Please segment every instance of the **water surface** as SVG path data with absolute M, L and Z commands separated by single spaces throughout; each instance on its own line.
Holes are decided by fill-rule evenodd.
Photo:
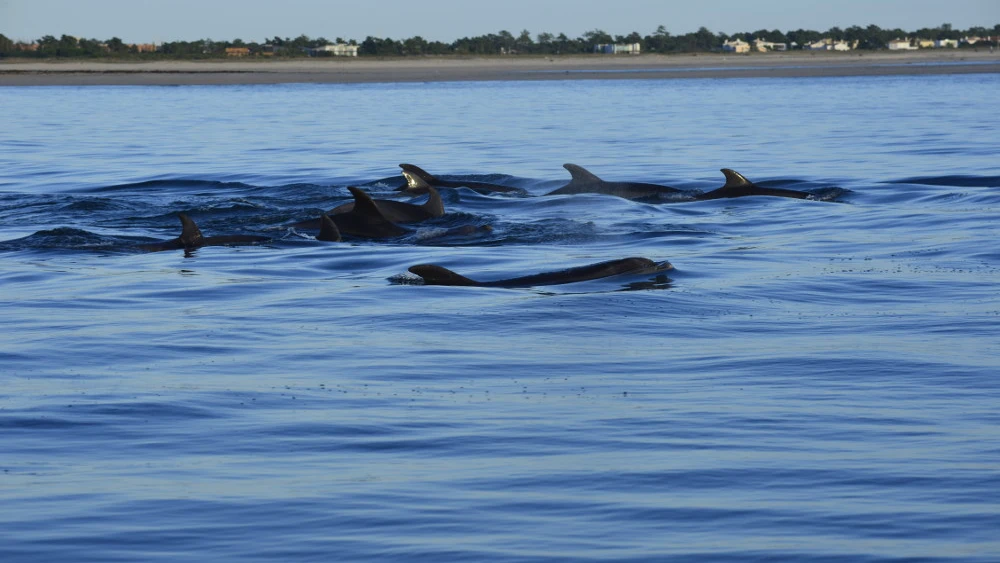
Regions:
M 3 318 L 0 341 L 0 558 L 6 561 L 388 561 L 994 561 L 1000 558 L 999 295 L 1000 158 L 994 135 L 997 74 L 960 76 L 340 85 L 4 88 L 0 95 L 0 281 Z M 503 183 L 539 196 L 568 182 L 562 163 L 576 163 L 607 179 L 655 182 L 701 192 L 721 186 L 723 166 L 768 185 L 815 192 L 817 201 L 765 198 L 648 204 L 595 195 L 544 197 L 488 196 L 461 189 L 444 194 L 448 214 L 397 240 L 322 243 L 287 226 L 347 200 L 349 184 L 392 198 L 401 161 L 443 176 Z M 497 279 L 630 256 L 673 262 L 668 280 L 634 277 L 525 289 L 419 286 L 407 267 L 435 262 L 475 278 Z M 269 236 L 266 244 L 143 254 L 134 245 L 178 236 L 180 211 L 195 217 L 205 234 L 240 233 Z M 445 228 L 471 223 L 495 228 L 484 237 L 435 238 Z

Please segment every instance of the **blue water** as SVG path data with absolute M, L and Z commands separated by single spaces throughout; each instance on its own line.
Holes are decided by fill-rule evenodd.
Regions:
M 0 561 L 828 561 L 1000 561 L 1000 157 L 997 74 L 962 76 L 177 87 L 43 87 L 0 90 Z M 360 185 L 383 198 L 393 195 L 402 161 L 443 176 L 497 182 L 544 194 L 569 180 L 562 163 L 574 162 L 609 180 L 646 181 L 705 191 L 721 185 L 724 166 L 764 184 L 815 192 L 817 201 L 765 198 L 648 204 L 595 195 L 547 197 L 485 196 L 463 189 L 445 193 L 446 215 L 395 241 L 324 243 L 286 227 L 348 199 L 346 185 Z M 523 289 L 419 286 L 407 267 L 436 262 L 474 278 L 498 279 L 628 256 L 671 261 L 669 281 L 637 277 Z M 263 245 L 142 253 L 134 245 L 178 236 L 177 212 L 189 213 L 207 234 L 258 234 L 272 239 Z M 445 228 L 469 223 L 494 226 L 486 236 L 435 238 Z

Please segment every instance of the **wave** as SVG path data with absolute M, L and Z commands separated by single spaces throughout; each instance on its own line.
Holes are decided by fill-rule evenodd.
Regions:
M 949 175 L 943 176 L 935 176 L 915 177 L 889 181 L 885 183 L 900 184 L 913 184 L 935 186 L 964 187 L 1000 187 L 1000 176 Z
M 140 192 L 155 192 L 166 191 L 172 193 L 197 192 L 208 191 L 216 192 L 220 190 L 233 191 L 254 191 L 261 187 L 241 182 L 233 182 L 184 178 L 162 179 L 110 185 L 106 186 L 84 188 L 76 191 L 76 193 Z
M 38 231 L 25 237 L 0 242 L 0 251 L 43 250 L 110 250 L 126 246 L 132 241 L 119 237 L 107 236 L 72 227 L 59 227 Z

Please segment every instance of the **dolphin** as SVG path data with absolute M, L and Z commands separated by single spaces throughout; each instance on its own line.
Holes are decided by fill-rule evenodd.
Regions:
M 398 223 L 413 223 L 444 216 L 445 210 L 440 194 L 435 188 L 430 187 L 425 191 L 430 195 L 425 203 L 419 205 L 410 203 L 391 200 L 374 199 L 375 204 L 388 220 Z M 347 202 L 331 210 L 329 214 L 334 215 L 349 212 L 354 208 L 354 202 Z
M 355 199 L 351 211 L 332 215 L 323 214 L 320 220 L 322 229 L 316 239 L 336 242 L 341 240 L 341 234 L 364 238 L 393 238 L 414 232 L 397 224 L 386 217 L 368 194 L 358 187 L 348 187 Z M 492 231 L 491 227 L 462 226 L 446 230 L 430 238 L 452 236 L 467 236 Z
M 372 199 L 375 205 L 386 219 L 392 222 L 401 224 L 418 222 L 433 218 L 442 217 L 445 213 L 443 203 L 439 193 L 436 189 L 430 188 L 427 192 L 429 196 L 427 201 L 420 205 L 392 200 Z M 292 228 L 305 229 L 319 229 L 322 225 L 322 219 L 313 219 L 292 224 Z M 352 201 L 342 204 L 325 213 L 332 216 L 352 212 L 356 203 Z
M 695 200 L 707 200 L 742 197 L 759 195 L 803 199 L 816 197 L 808 192 L 778 188 L 763 187 L 755 184 L 739 173 L 731 169 L 724 168 L 720 170 L 725 176 L 726 182 L 724 186 L 715 190 L 695 196 Z
M 582 167 L 574 164 L 567 163 L 562 166 L 571 173 L 571 180 L 568 184 L 545 195 L 562 195 L 588 193 L 594 193 L 611 195 L 631 200 L 652 199 L 658 198 L 662 195 L 671 195 L 685 192 L 677 188 L 655 184 L 635 182 L 611 182 L 605 181 Z
M 443 180 L 414 165 L 405 163 L 399 165 L 407 184 L 397 190 L 415 194 L 421 194 L 426 193 L 429 187 L 446 188 L 454 188 L 465 187 L 482 194 L 495 193 L 495 192 L 525 194 L 523 189 L 483 182 Z
M 180 236 L 171 240 L 155 243 L 136 245 L 139 249 L 152 252 L 183 249 L 192 250 L 205 246 L 236 245 L 254 244 L 268 241 L 270 238 L 250 235 L 228 235 L 204 237 L 196 223 L 184 213 L 179 213 L 178 216 L 182 225 L 182 232 Z
M 387 218 L 368 194 L 356 186 L 347 188 L 355 198 L 352 208 L 349 212 L 328 216 L 332 221 L 340 233 L 363 238 L 387 238 L 396 237 L 409 232 L 406 228 L 400 226 Z
M 497 287 L 528 287 L 542 285 L 557 285 L 585 281 L 626 274 L 635 275 L 658 273 L 672 269 L 672 265 L 668 261 L 657 262 L 641 257 L 630 257 L 570 268 L 562 270 L 506 279 L 480 282 L 460 275 L 441 266 L 430 264 L 423 264 L 410 267 L 408 271 L 421 277 L 426 285 Z

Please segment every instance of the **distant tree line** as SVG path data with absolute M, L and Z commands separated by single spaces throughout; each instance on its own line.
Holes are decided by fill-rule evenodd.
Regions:
M 640 44 L 642 52 L 651 53 L 677 53 L 718 51 L 724 41 L 739 39 L 749 42 L 756 38 L 775 43 L 793 43 L 800 46 L 826 38 L 838 41 L 857 42 L 857 49 L 883 50 L 891 39 L 908 37 L 912 39 L 960 39 L 964 37 L 1000 37 L 1000 25 L 959 30 L 946 23 L 937 27 L 908 32 L 901 29 L 883 29 L 875 25 L 865 27 L 853 26 L 844 29 L 834 27 L 824 32 L 800 29 L 786 32 L 763 29 L 732 34 L 714 33 L 704 27 L 684 35 L 672 35 L 662 24 L 651 34 L 643 36 L 636 32 L 626 35 L 612 35 L 596 28 L 576 38 L 544 32 L 534 36 L 526 29 L 516 36 L 506 30 L 475 37 L 464 37 L 450 43 L 427 40 L 420 36 L 397 40 L 369 36 L 360 42 L 337 37 L 334 42 L 322 37 L 314 39 L 304 35 L 294 38 L 275 37 L 258 42 L 204 40 L 167 42 L 158 45 L 155 51 L 145 52 L 142 46 L 126 44 L 116 36 L 108 40 L 80 39 L 65 34 L 58 38 L 48 34 L 25 47 L 0 34 L 0 56 L 37 57 L 41 58 L 96 57 L 194 59 L 224 57 L 228 48 L 246 48 L 249 54 L 282 57 L 304 57 L 317 53 L 312 50 L 329 44 L 344 43 L 358 46 L 358 56 L 474 55 L 526 54 L 541 55 L 592 53 L 595 45 L 611 43 Z
M 322 37 L 314 39 L 302 35 L 294 39 L 275 37 L 262 43 L 246 42 L 240 39 L 225 41 L 202 40 L 167 42 L 157 45 L 155 51 L 144 51 L 142 45 L 126 44 L 118 37 L 103 41 L 92 39 L 79 39 L 65 34 L 59 38 L 47 35 L 26 46 L 32 50 L 26 50 L 24 45 L 19 45 L 4 35 L 0 33 L 0 56 L 36 57 L 40 58 L 65 57 L 119 57 L 187 59 L 226 57 L 226 48 L 245 47 L 252 53 L 267 53 L 282 56 L 307 56 L 307 50 L 335 43 L 357 43 L 337 38 L 335 42 Z

